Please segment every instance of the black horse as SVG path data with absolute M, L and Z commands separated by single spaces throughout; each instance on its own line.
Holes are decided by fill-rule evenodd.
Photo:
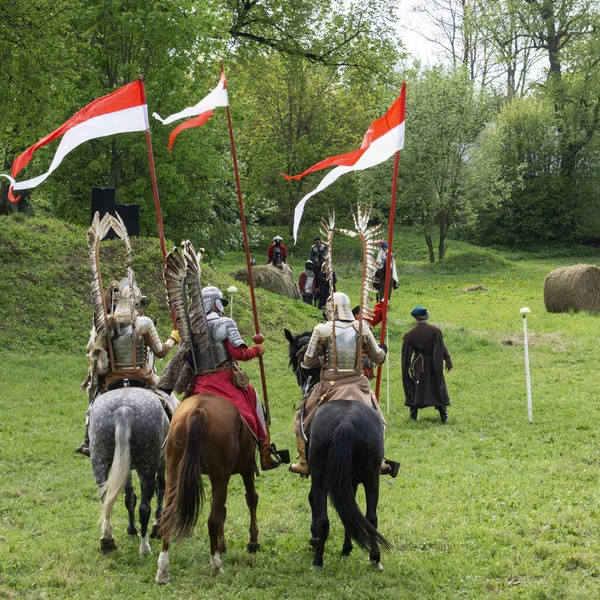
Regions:
M 384 453 L 383 430 L 379 416 L 372 408 L 360 402 L 340 400 L 328 402 L 316 410 L 312 421 L 307 456 L 312 478 L 309 500 L 312 510 L 311 538 L 310 543 L 316 553 L 313 563 L 314 568 L 322 568 L 324 548 L 329 532 L 329 521 L 327 513 L 328 494 L 345 528 L 345 538 L 342 550 L 343 557 L 351 553 L 353 540 L 362 548 L 370 551 L 370 562 L 378 571 L 382 570 L 379 547 L 391 548 L 390 544 L 377 530 L 377 508 L 379 497 L 379 485 L 380 467 Z M 355 500 L 357 489 L 360 482 L 364 486 L 366 498 L 366 515 L 362 514 Z
M 305 332 L 294 336 L 289 330 L 284 329 L 285 336 L 289 343 L 289 365 L 296 376 L 298 384 L 306 396 L 310 388 L 320 380 L 320 369 L 314 368 L 303 367 L 302 362 L 311 336 L 311 332 Z

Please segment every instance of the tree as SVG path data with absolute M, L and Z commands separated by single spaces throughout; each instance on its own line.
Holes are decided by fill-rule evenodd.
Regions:
M 429 250 L 431 263 L 435 261 L 434 236 L 437 232 L 437 257 L 443 260 L 446 250 L 446 239 L 450 229 L 464 222 L 471 216 L 473 209 L 471 200 L 468 167 L 471 151 L 478 135 L 489 113 L 489 107 L 484 97 L 477 93 L 467 73 L 461 69 L 451 73 L 439 67 L 419 74 L 417 80 L 407 85 L 407 122 L 405 146 L 400 163 L 398 210 L 399 222 L 417 225 L 422 231 Z M 361 182 L 362 195 L 388 196 L 389 168 L 382 179 L 383 169 L 375 170 Z

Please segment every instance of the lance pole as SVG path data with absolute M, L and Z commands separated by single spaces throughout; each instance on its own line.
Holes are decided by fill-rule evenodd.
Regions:
M 161 250 L 163 258 L 163 266 L 166 265 L 167 254 L 164 235 L 164 231 L 161 208 L 158 189 L 151 139 L 149 122 L 146 115 L 147 127 L 145 131 L 149 160 L 151 178 L 158 226 Z M 139 78 L 141 85 L 142 100 L 144 105 L 146 105 L 146 98 L 143 77 L 140 73 Z M 177 323 L 173 309 L 171 306 L 171 315 L 174 328 L 177 329 Z
M 229 102 L 226 107 L 229 132 L 238 200 L 242 229 L 248 276 L 248 283 L 250 290 L 252 308 L 255 331 L 257 335 L 260 333 L 254 286 L 247 231 L 242 193 L 233 131 Z M 267 425 L 270 425 L 271 421 L 263 357 L 259 354 L 259 362 L 261 377 L 261 381 L 265 406 L 265 414 Z M 220 60 L 221 71 L 223 72 L 223 64 Z
M 386 339 L 386 332 L 390 287 L 393 240 L 396 199 L 397 183 L 399 161 L 400 151 L 398 150 L 395 155 L 392 188 L 392 194 L 389 217 L 388 238 L 388 249 L 386 261 L 385 276 L 385 280 L 382 317 L 380 337 L 380 343 L 384 343 Z M 376 389 L 375 393 L 378 403 L 380 403 L 380 389 L 382 369 L 381 365 L 377 369 Z M 389 398 L 388 400 L 388 413 L 389 411 Z M 388 355 L 386 362 L 390 359 Z

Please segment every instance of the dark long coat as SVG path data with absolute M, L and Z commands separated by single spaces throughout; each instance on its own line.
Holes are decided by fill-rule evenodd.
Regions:
M 418 408 L 448 406 L 450 402 L 443 372 L 443 362 L 445 361 L 448 368 L 452 368 L 452 361 L 443 340 L 441 329 L 422 321 L 408 331 L 404 337 L 402 349 L 402 374 L 405 397 L 405 406 L 413 406 Z

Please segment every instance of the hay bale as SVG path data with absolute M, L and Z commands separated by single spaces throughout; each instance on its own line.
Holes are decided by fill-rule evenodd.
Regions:
M 558 268 L 547 275 L 544 281 L 544 302 L 547 311 L 553 313 L 566 312 L 570 310 L 579 311 L 600 311 L 600 268 L 594 265 L 579 264 L 574 266 Z
M 267 290 L 271 292 L 286 296 L 293 299 L 301 299 L 301 294 L 293 278 L 291 271 L 286 271 L 276 268 L 271 265 L 256 265 L 252 269 L 254 285 Z M 247 268 L 241 268 L 230 275 L 236 280 L 248 283 L 248 275 Z

